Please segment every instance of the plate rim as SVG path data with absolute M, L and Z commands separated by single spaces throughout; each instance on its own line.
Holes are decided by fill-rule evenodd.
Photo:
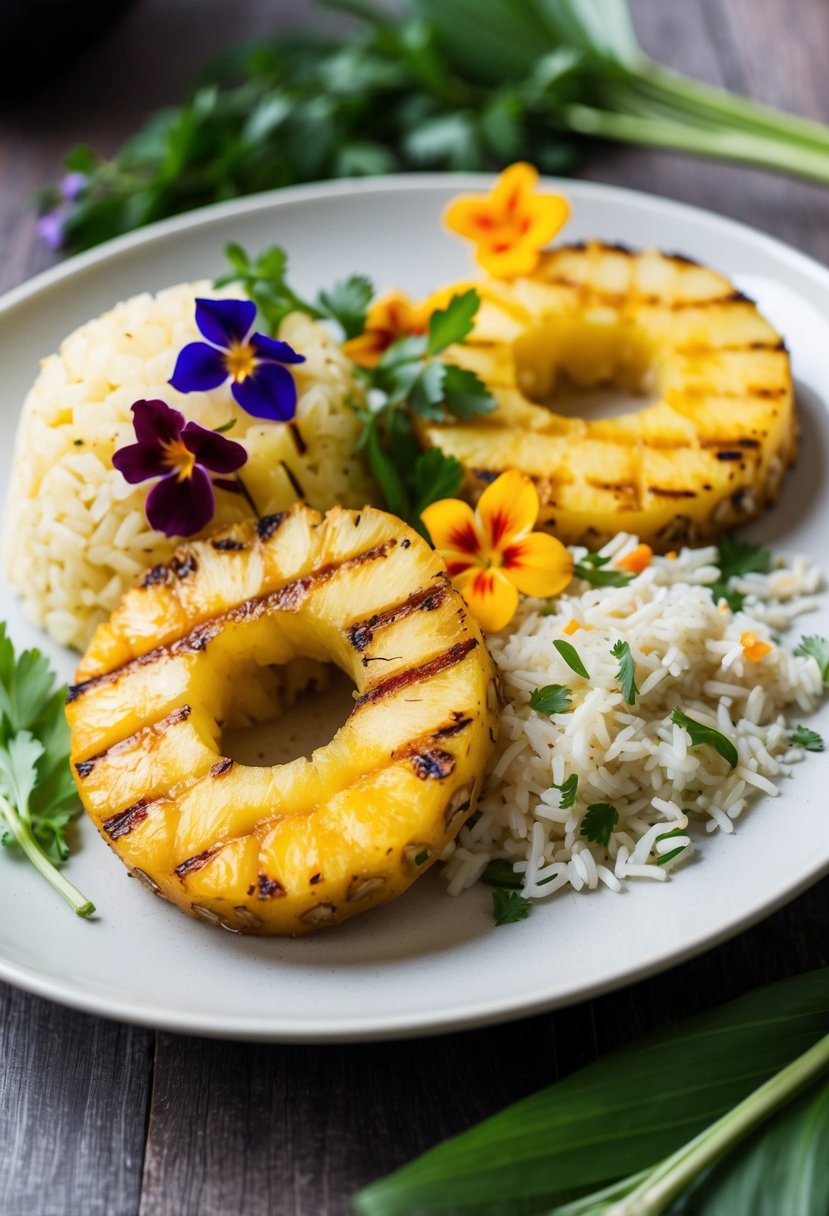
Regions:
M 555 996 L 503 998 L 412 1014 L 350 1016 L 345 1025 L 324 1021 L 234 1016 L 168 1009 L 158 1005 L 100 994 L 0 957 L 0 978 L 28 992 L 82 1012 L 152 1029 L 244 1041 L 305 1043 L 381 1041 L 440 1034 L 493 1025 L 579 1003 L 665 971 L 733 937 L 783 907 L 829 873 L 829 854 L 803 869 L 786 889 L 771 898 L 761 894 L 743 913 L 715 931 L 703 930 L 677 949 L 667 946 L 656 956 L 631 968 L 621 962 L 603 978 Z M 38 273 L 0 296 L 0 322 L 15 309 L 65 281 L 100 269 L 143 246 L 154 245 L 186 231 L 293 204 L 340 197 L 368 196 L 389 192 L 484 189 L 492 185 L 494 173 L 409 173 L 314 183 L 272 190 L 188 211 L 112 239 Z M 640 208 L 653 208 L 723 236 L 732 233 L 763 247 L 829 293 L 829 269 L 816 259 L 776 237 L 743 222 L 702 207 L 627 187 L 608 183 L 544 176 L 541 182 L 575 197 L 608 204 L 621 198 Z

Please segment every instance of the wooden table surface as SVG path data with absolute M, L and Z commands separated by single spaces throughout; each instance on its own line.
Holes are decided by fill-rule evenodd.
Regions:
M 239 1044 L 176 1036 L 99 1020 L 0 985 L 0 1145 L 0 1212 L 7 1216 L 330 1216 L 348 1212 L 352 1191 L 440 1140 L 640 1034 L 777 978 L 829 963 L 829 879 L 759 925 L 689 963 L 601 999 L 511 1025 L 397 1044 L 319 1047 Z M 60 153 L 82 139 L 106 155 L 155 107 L 177 100 L 201 60 L 236 39 L 253 37 L 308 14 L 303 0 L 273 4 L 258 0 L 141 0 L 120 26 L 48 90 L 0 112 L 0 289 L 9 288 L 54 260 L 37 241 L 29 192 L 58 174 Z M 692 74 L 818 119 L 829 120 L 829 5 L 821 0 L 698 0 L 691 3 L 633 0 L 641 42 L 659 59 Z M 582 175 L 683 200 L 739 218 L 829 262 L 829 191 L 754 172 L 660 153 L 596 146 Z

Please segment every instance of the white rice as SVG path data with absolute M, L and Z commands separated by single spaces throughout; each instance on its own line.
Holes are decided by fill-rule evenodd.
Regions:
M 603 886 L 618 892 L 632 878 L 662 881 L 691 854 L 708 832 L 734 832 L 735 822 L 758 794 L 778 795 L 778 783 L 805 754 L 791 745 L 787 709 L 801 716 L 816 709 L 824 690 L 815 660 L 791 653 L 771 635 L 813 607 L 822 582 L 821 572 L 802 556 L 768 574 L 750 574 L 732 584 L 747 594 L 743 610 L 736 614 L 714 601 L 706 585 L 719 577 L 716 548 L 684 549 L 676 559 L 657 558 L 625 587 L 599 589 L 577 581 L 546 615 L 540 602 L 525 600 L 509 629 L 487 639 L 502 676 L 506 702 L 495 757 L 476 815 L 443 856 L 450 893 L 456 894 L 478 880 L 490 859 L 512 861 L 528 899 L 544 898 L 565 887 L 591 891 Z M 733 770 L 711 745 L 692 746 L 686 730 L 670 721 L 673 708 L 724 733 L 736 746 L 740 760 Z M 619 815 L 606 847 L 581 834 L 586 808 L 595 803 L 611 803 Z M 550 683 L 572 688 L 571 710 L 548 717 L 530 708 L 531 692 Z M 629 642 L 639 691 L 633 706 L 624 701 L 611 648 L 619 639 Z M 739 639 L 749 630 L 773 647 L 759 663 L 748 660 Z M 558 639 L 574 644 L 590 678 L 577 676 L 552 645 Z M 601 551 L 615 561 L 636 546 L 636 538 L 621 534 Z M 579 778 L 575 805 L 563 810 L 558 786 L 574 774 Z M 563 631 L 573 620 L 583 626 L 571 634 Z
M 236 405 L 226 385 L 206 393 L 179 394 L 167 384 L 182 346 L 201 337 L 195 325 L 194 300 L 199 295 L 240 295 L 238 291 L 215 292 L 203 281 L 134 297 L 75 330 L 41 366 L 41 371 L 24 404 L 17 435 L 15 460 L 5 517 L 4 554 L 8 581 L 20 592 L 27 614 L 61 643 L 82 648 L 144 568 L 169 558 L 177 542 L 149 528 L 143 506 L 151 482 L 130 487 L 111 465 L 112 451 L 134 441 L 130 408 L 138 398 L 160 398 L 209 429 L 236 420 L 229 437 L 242 443 L 250 455 L 241 473 L 261 514 L 280 511 L 297 499 L 296 482 L 309 504 L 324 511 L 338 502 L 359 508 L 373 495 L 355 446 L 360 426 L 351 405 L 356 392 L 349 363 L 325 328 L 298 314 L 286 318 L 279 334 L 307 358 L 294 368 L 299 393 L 295 427 L 253 419 Z M 212 528 L 252 514 L 242 498 L 219 490 Z

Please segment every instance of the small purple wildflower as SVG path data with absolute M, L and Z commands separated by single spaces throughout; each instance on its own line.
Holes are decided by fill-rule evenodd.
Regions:
M 306 360 L 288 344 L 253 331 L 256 312 L 256 304 L 247 300 L 217 300 L 196 298 L 196 324 L 206 341 L 187 344 L 179 354 L 170 384 L 180 392 L 209 391 L 231 379 L 231 394 L 241 408 L 254 417 L 275 421 L 287 421 L 294 417 L 298 392 L 293 376 L 284 364 L 298 364 Z
M 56 251 L 62 247 L 64 238 L 64 226 L 69 214 L 69 207 L 64 204 L 40 215 L 37 220 L 37 231 L 40 238 L 49 249 Z
M 68 202 L 72 202 L 76 201 L 87 185 L 89 178 L 86 174 L 76 171 L 71 171 L 64 175 L 59 184 L 59 190 L 63 199 Z
M 207 525 L 215 513 L 215 495 L 210 473 L 233 474 L 248 460 L 243 446 L 193 422 L 161 400 L 138 400 L 132 405 L 133 421 L 137 442 L 117 450 L 111 461 L 128 483 L 135 484 L 151 478 L 161 478 L 148 493 L 145 506 L 147 520 L 153 528 L 169 537 L 193 535 Z M 219 477 L 215 483 L 226 489 L 239 487 Z

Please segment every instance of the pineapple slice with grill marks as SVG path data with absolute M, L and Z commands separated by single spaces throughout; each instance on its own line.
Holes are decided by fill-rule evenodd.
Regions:
M 238 932 L 296 934 L 340 921 L 395 897 L 426 871 L 474 810 L 496 733 L 499 704 L 497 678 L 480 629 L 446 576 L 443 562 L 414 531 L 384 512 L 333 510 L 325 517 L 300 504 L 286 514 L 239 525 L 213 538 L 183 545 L 168 565 L 152 568 L 96 633 L 80 665 L 67 702 L 74 771 L 82 802 L 97 828 L 135 876 L 193 916 Z M 348 673 L 356 686 L 354 710 L 332 740 L 310 756 L 272 767 L 247 767 L 220 753 L 221 728 L 272 717 L 295 687 L 332 662 Z
M 540 523 L 566 542 L 598 545 L 620 530 L 634 532 L 658 550 L 707 540 L 755 516 L 777 497 L 786 469 L 796 458 L 797 428 L 788 355 L 779 334 L 723 275 L 678 256 L 593 243 L 559 248 L 544 255 L 534 276 L 505 283 L 482 282 L 479 319 L 465 346 L 453 348 L 446 357 L 483 377 L 497 399 L 497 410 L 475 421 L 422 425 L 421 438 L 459 459 L 466 470 L 466 492 L 473 501 L 498 473 L 513 466 L 534 478 L 542 503 Z M 609 384 L 659 397 L 637 412 L 594 421 L 555 413 L 555 393 L 562 384 L 587 389 Z

